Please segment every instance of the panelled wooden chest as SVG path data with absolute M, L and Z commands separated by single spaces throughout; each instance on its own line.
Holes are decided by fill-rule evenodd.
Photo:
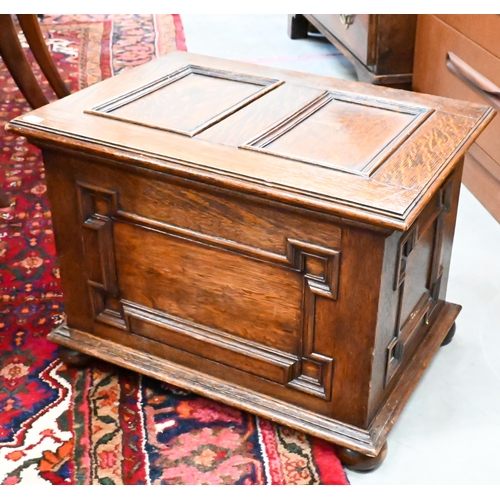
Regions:
M 68 322 L 49 336 L 63 347 L 64 360 L 78 361 L 75 350 L 172 383 L 336 443 L 345 465 L 359 469 L 374 469 L 385 456 L 387 434 L 435 351 L 451 333 L 460 307 L 445 300 L 461 176 L 462 156 L 494 115 L 488 107 L 385 88 L 175 52 L 13 120 L 7 128 L 27 137 L 43 151 Z

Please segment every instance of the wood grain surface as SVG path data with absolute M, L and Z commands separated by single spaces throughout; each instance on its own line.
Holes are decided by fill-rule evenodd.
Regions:
M 495 114 L 491 108 L 385 88 L 204 57 L 182 52 L 176 52 L 91 87 L 11 122 L 9 128 L 46 144 L 60 145 L 64 139 L 64 148 L 92 152 L 101 156 L 111 152 L 113 157 L 133 158 L 148 168 L 172 172 L 246 192 L 254 192 L 300 206 L 338 215 L 347 213 L 358 220 L 399 229 L 408 228 L 443 179 L 450 173 L 452 166 L 474 141 Z M 217 142 L 227 128 L 225 121 L 216 120 L 204 135 L 191 137 L 87 113 L 102 104 L 180 71 L 188 65 L 210 68 L 212 72 L 224 72 L 241 75 L 248 79 L 266 79 L 285 83 L 230 114 L 239 141 L 227 145 L 225 140 Z M 329 124 L 330 136 L 334 137 L 336 122 L 338 127 L 337 143 L 342 143 L 343 137 L 356 144 L 363 135 L 363 142 L 356 153 L 348 147 L 338 163 L 340 169 L 326 168 L 315 163 L 314 153 L 305 144 L 314 144 L 319 126 L 309 133 L 305 127 L 300 141 L 291 141 L 293 146 L 305 148 L 306 162 L 246 150 L 241 148 L 258 133 L 263 133 L 274 118 L 278 122 L 291 114 L 280 103 L 286 94 L 277 94 L 277 102 L 273 100 L 275 91 L 290 85 L 310 88 L 304 92 L 327 91 L 342 94 L 344 102 L 355 101 L 350 105 L 353 115 L 360 108 L 354 103 L 360 98 L 376 107 L 420 111 L 424 108 L 432 110 L 431 116 L 418 127 L 393 152 L 391 142 L 383 135 L 380 142 L 367 142 L 367 135 L 359 133 L 360 127 L 366 127 L 364 119 L 354 120 L 345 128 L 339 118 Z M 360 178 L 342 170 L 352 170 L 352 163 L 363 169 L 363 159 L 370 159 L 381 154 L 385 159 L 369 178 Z M 303 91 L 297 92 L 298 102 L 294 99 L 295 89 L 290 89 L 288 96 L 296 106 L 291 113 L 299 113 L 306 105 Z M 193 122 L 201 123 L 209 115 L 203 114 Z M 220 108 L 205 104 L 215 114 Z M 267 106 L 259 106 L 259 101 L 266 97 Z M 179 124 L 187 119 L 177 113 Z M 155 112 L 161 117 L 161 106 L 156 106 Z M 443 148 L 436 147 L 436 142 L 443 142 Z M 220 79 L 201 76 L 214 82 Z M 347 156 L 346 167 L 341 160 Z M 240 112 L 245 119 L 237 119 Z

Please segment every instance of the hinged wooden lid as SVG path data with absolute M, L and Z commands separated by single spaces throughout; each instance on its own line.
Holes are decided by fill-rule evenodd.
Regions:
M 484 106 L 409 92 L 212 58 L 181 52 L 174 52 L 13 120 L 7 127 L 43 147 L 57 145 L 67 149 L 87 151 L 241 191 L 251 192 L 293 204 L 397 229 L 406 229 L 470 145 L 494 116 L 494 110 Z

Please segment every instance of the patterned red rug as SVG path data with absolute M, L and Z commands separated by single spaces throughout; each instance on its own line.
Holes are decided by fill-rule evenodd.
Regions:
M 58 359 L 56 346 L 45 338 L 47 333 L 64 319 L 64 304 L 60 286 L 48 203 L 45 195 L 44 170 L 39 151 L 23 139 L 4 132 L 4 126 L 11 118 L 30 110 L 0 59 L 0 181 L 12 204 L 0 213 L 0 484 L 130 484 L 349 484 L 332 445 L 172 386 L 98 361 L 85 370 L 69 369 Z M 73 92 L 175 49 L 186 50 L 181 21 L 178 15 L 46 15 L 41 23 L 48 45 L 62 75 Z M 33 61 L 33 66 L 47 94 L 51 95 L 47 82 Z

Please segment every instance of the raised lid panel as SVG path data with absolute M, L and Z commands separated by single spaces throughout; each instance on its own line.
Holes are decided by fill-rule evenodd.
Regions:
M 418 215 L 425 201 L 438 189 L 440 181 L 452 171 L 454 165 L 494 116 L 493 110 L 485 106 L 377 86 L 220 59 L 183 52 L 173 52 L 19 117 L 8 124 L 7 129 L 26 136 L 36 144 L 49 147 L 57 145 L 67 149 L 111 157 L 121 162 L 192 179 L 294 205 L 393 228 L 406 229 Z M 375 158 L 383 148 L 373 151 L 375 161 L 370 163 L 369 154 L 363 158 L 346 157 L 351 170 L 345 171 L 327 157 L 325 162 L 334 168 L 323 168 L 314 157 L 307 162 L 271 149 L 280 147 L 287 138 L 269 143 L 257 152 L 251 148 L 262 144 L 252 142 L 252 137 L 260 139 L 285 117 L 295 113 L 324 92 L 352 97 L 352 107 L 385 109 L 388 116 L 414 111 L 414 120 L 408 124 L 399 116 L 392 123 L 396 141 L 386 144 L 384 156 Z M 131 101 L 137 101 L 138 106 L 146 95 L 166 96 L 177 84 L 189 87 L 196 81 L 207 97 L 210 84 L 204 85 L 190 76 L 200 76 L 202 81 L 222 83 L 228 88 L 241 85 L 255 92 L 235 103 L 217 100 L 226 98 L 224 91 L 202 102 L 213 107 L 208 121 L 185 124 L 183 130 L 162 129 L 164 121 L 154 124 L 134 123 L 134 116 L 119 117 L 118 113 L 132 110 Z M 177 119 L 187 120 L 191 110 L 177 108 Z M 359 134 L 361 148 L 367 138 Z M 425 109 L 434 110 L 427 120 Z M 179 75 L 178 81 L 173 81 L 172 74 Z M 306 119 L 302 127 L 313 122 Z
M 324 94 L 324 89 L 313 88 L 286 83 L 282 85 L 244 107 L 201 133 L 195 138 L 236 148 L 269 128 L 286 117 L 298 111 L 315 99 Z
M 387 102 L 383 103 L 370 102 L 348 94 L 329 92 L 324 93 L 294 113 L 286 117 L 240 147 L 305 162 L 320 166 L 353 173 L 367 177 L 380 166 L 386 158 L 404 142 L 412 132 L 418 128 L 432 112 L 429 108 L 410 106 Z
M 105 117 L 190 136 L 192 137 L 238 110 L 282 83 L 278 80 L 261 78 L 191 65 L 187 66 L 118 97 L 93 107 L 85 112 L 100 115 Z

